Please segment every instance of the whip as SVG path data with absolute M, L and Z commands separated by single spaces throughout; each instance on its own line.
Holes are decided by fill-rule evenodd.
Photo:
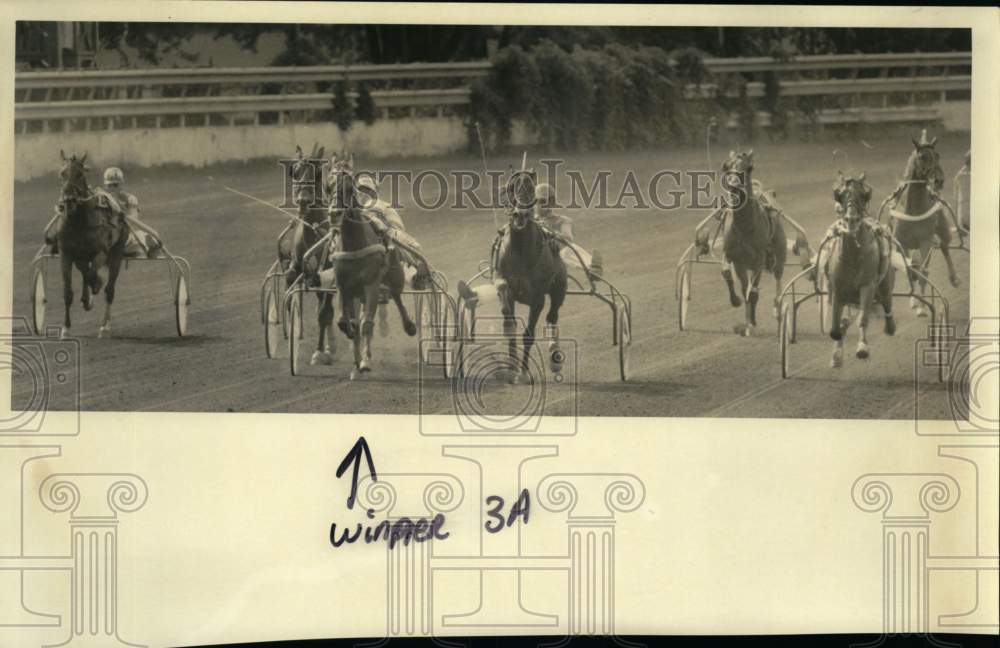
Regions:
M 304 220 L 292 212 L 276 205 L 251 195 L 227 186 L 222 187 L 226 190 L 243 197 L 276 210 L 295 221 L 304 225 L 316 231 L 316 229 L 314 225 Z
M 484 143 L 481 133 L 479 122 L 477 121 L 475 125 L 483 165 L 484 175 L 488 177 L 488 172 L 487 161 Z M 492 195 L 490 199 L 491 211 L 493 217 L 495 229 L 498 230 L 500 229 L 495 207 Z

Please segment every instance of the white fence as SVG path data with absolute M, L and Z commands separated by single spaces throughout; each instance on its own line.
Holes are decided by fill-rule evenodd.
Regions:
M 121 163 L 178 162 L 199 165 L 220 161 L 282 154 L 294 148 L 295 138 L 312 132 L 321 141 L 336 143 L 342 138 L 332 121 L 334 83 L 341 81 L 360 82 L 369 90 L 380 118 L 372 125 L 356 124 L 351 131 L 351 146 L 363 153 L 400 154 L 430 154 L 461 148 L 465 143 L 463 120 L 471 82 L 490 73 L 490 62 L 251 68 L 215 68 L 26 72 L 15 76 L 15 122 L 18 180 L 47 172 L 52 164 L 32 161 L 25 145 L 30 139 L 36 150 L 47 146 L 100 149 Z M 954 102 L 967 102 L 971 88 L 971 53 L 970 52 L 806 56 L 784 61 L 764 57 L 705 60 L 709 79 L 685 89 L 685 97 L 696 102 L 744 94 L 758 105 L 757 124 L 768 127 L 771 115 L 760 107 L 769 83 L 777 83 L 778 96 L 796 111 L 796 101 L 812 102 L 808 114 L 792 114 L 818 124 L 930 122 L 954 118 Z M 215 148 L 195 146 L 205 154 L 187 155 L 178 142 L 197 143 L 205 138 L 224 145 Z M 137 128 L 148 134 L 144 152 L 129 152 Z M 389 148 L 364 150 L 366 145 Z

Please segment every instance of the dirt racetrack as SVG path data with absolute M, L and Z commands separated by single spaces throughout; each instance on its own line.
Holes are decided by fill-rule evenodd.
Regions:
M 189 259 L 194 272 L 188 337 L 178 339 L 165 267 L 159 264 L 131 263 L 119 283 L 112 340 L 96 338 L 103 300 L 88 314 L 79 305 L 79 274 L 75 274 L 74 335 L 79 337 L 80 405 L 85 410 L 312 412 L 415 414 L 452 412 L 452 383 L 435 371 L 418 384 L 417 340 L 405 336 L 393 308 L 389 338 L 374 338 L 374 371 L 362 380 L 350 382 L 347 340 L 340 336 L 335 366 L 305 367 L 304 376 L 290 377 L 286 349 L 280 359 L 265 359 L 258 298 L 260 281 L 274 257 L 274 239 L 286 222 L 281 215 L 223 190 L 228 185 L 277 203 L 281 199 L 281 174 L 275 163 L 205 169 L 126 170 L 127 188 L 139 196 L 144 219 L 160 231 L 172 251 Z M 819 332 L 816 304 L 803 306 L 789 380 L 781 378 L 775 320 L 770 315 L 774 280 L 763 277 L 757 336 L 742 339 L 731 331 L 742 311 L 730 307 L 718 270 L 708 266 L 694 267 L 688 332 L 678 331 L 673 268 L 706 210 L 632 209 L 571 211 L 578 243 L 602 251 L 606 276 L 633 299 L 631 381 L 620 383 L 607 306 L 591 298 L 570 298 L 562 310 L 561 335 L 570 356 L 563 383 L 546 385 L 545 415 L 875 418 L 907 419 L 913 415 L 916 396 L 921 418 L 949 418 L 948 388 L 929 367 L 914 377 L 915 357 L 930 320 L 917 318 L 902 298 L 896 301 L 898 332 L 887 339 L 879 317 L 870 325 L 871 360 L 854 359 L 855 328 L 848 335 L 843 369 L 828 367 L 832 341 Z M 864 169 L 874 189 L 873 209 L 895 185 L 912 146 L 907 137 L 871 141 L 872 150 L 858 142 L 756 144 L 754 177 L 775 190 L 785 210 L 805 227 L 814 248 L 833 219 L 831 191 L 836 169 L 845 163 L 832 149 L 846 149 L 853 169 Z M 457 279 L 470 276 L 486 256 L 495 231 L 490 210 L 420 210 L 405 200 L 401 214 L 434 266 L 447 275 L 453 295 Z M 14 316 L 30 318 L 30 264 L 57 195 L 53 177 L 16 185 L 14 199 Z M 644 186 L 659 169 L 705 169 L 705 151 L 690 149 L 646 153 L 573 155 L 566 164 L 590 178 L 599 168 L 613 171 L 609 186 L 616 192 L 627 169 L 633 169 Z M 955 252 L 962 287 L 950 286 L 939 254 L 929 274 L 951 303 L 951 321 L 964 332 L 969 314 L 969 259 L 965 252 Z M 477 156 L 413 160 L 358 160 L 363 169 L 480 169 Z M 519 411 L 530 386 L 493 383 L 485 385 L 485 408 L 497 412 Z M 969 144 L 968 136 L 941 136 L 938 146 L 947 178 L 945 196 L 952 199 L 953 177 Z M 51 265 L 48 286 L 48 324 L 59 324 L 63 315 L 58 264 Z M 34 388 L 28 377 L 17 375 L 13 387 L 13 407 L 25 404 Z M 314 300 L 306 301 L 305 360 L 316 333 Z M 54 389 L 51 407 L 63 410 L 74 403 L 70 393 Z M 513 156 L 490 159 L 497 170 L 520 161 Z M 798 269 L 789 265 L 786 280 Z M 716 165 L 724 151 L 714 151 Z

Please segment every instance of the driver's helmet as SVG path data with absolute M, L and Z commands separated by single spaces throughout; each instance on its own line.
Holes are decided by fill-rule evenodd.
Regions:
M 366 196 L 371 204 L 374 204 L 378 197 L 377 188 L 373 179 L 369 174 L 363 174 L 358 180 L 357 186 L 362 195 Z
M 124 183 L 124 175 L 121 169 L 117 167 L 110 167 L 105 170 L 103 177 L 104 185 L 110 189 L 117 188 Z

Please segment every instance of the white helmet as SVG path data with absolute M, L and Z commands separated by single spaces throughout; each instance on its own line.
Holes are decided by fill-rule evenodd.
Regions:
M 116 167 L 109 167 L 104 171 L 103 181 L 105 185 L 114 184 L 124 184 L 124 175 L 120 168 Z
M 377 199 L 378 195 L 376 185 L 371 175 L 367 174 L 361 174 L 358 180 L 357 185 L 360 190 L 369 195 L 374 199 Z
M 547 183 L 539 183 L 535 189 L 535 199 L 543 203 L 548 203 L 550 199 L 555 199 L 555 192 L 552 186 Z

